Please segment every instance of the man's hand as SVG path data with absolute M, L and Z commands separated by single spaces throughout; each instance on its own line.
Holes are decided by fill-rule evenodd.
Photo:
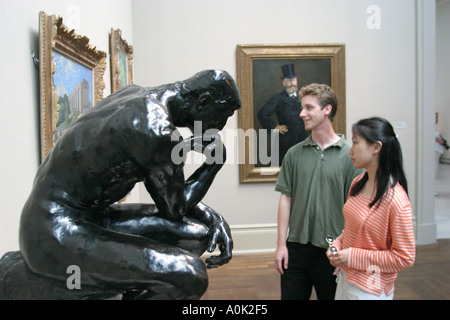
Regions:
M 286 246 L 278 246 L 276 252 L 275 251 L 274 264 L 275 268 L 280 274 L 284 274 L 284 272 L 283 268 L 286 269 L 288 268 L 288 251 Z
M 278 130 L 280 134 L 284 134 L 283 135 L 287 132 L 288 132 L 288 129 L 286 125 L 276 125 L 276 130 Z

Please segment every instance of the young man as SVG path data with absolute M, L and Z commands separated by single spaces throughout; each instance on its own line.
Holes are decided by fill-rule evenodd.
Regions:
M 343 136 L 337 135 L 331 125 L 338 107 L 336 95 L 329 86 L 322 84 L 310 84 L 300 90 L 299 95 L 302 102 L 302 109 L 300 116 L 304 121 L 305 129 L 311 131 L 311 135 L 302 142 L 289 149 L 282 164 L 275 190 L 281 192 L 278 211 L 278 232 L 277 249 L 275 255 L 275 267 L 281 275 L 281 299 L 309 299 L 314 286 L 318 299 L 334 299 L 336 285 L 334 271 L 326 256 L 327 243 L 326 236 L 338 237 L 345 225 L 342 211 L 352 180 L 362 171 L 354 169 L 349 153 L 350 145 Z

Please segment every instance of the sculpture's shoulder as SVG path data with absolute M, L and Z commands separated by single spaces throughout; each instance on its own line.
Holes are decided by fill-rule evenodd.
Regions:
M 116 104 L 120 104 L 120 112 L 125 114 L 125 118 L 129 119 L 137 131 L 144 132 L 154 132 L 150 135 L 158 137 L 170 136 L 176 128 L 172 121 L 171 115 L 166 104 L 168 99 L 176 93 L 170 88 L 160 87 L 154 88 L 150 88 L 133 85 L 129 85 L 120 90 L 114 99 Z
M 145 121 L 147 129 L 149 129 L 154 132 L 156 137 L 172 137 L 173 132 L 177 130 L 172 120 L 172 117 L 168 110 L 167 106 L 162 103 L 152 95 L 148 95 L 146 98 L 145 115 L 146 121 Z
M 72 127 L 72 133 L 79 136 L 81 131 L 87 136 L 94 134 L 109 135 L 112 133 L 120 133 L 121 136 L 125 135 L 132 136 L 131 140 L 141 137 L 151 138 L 152 140 L 171 136 L 176 129 L 167 108 L 162 100 L 158 95 L 160 91 L 132 84 L 124 87 L 103 99 L 89 112 L 79 119 Z

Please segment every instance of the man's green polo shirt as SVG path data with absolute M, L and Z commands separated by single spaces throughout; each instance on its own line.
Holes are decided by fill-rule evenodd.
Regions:
M 334 144 L 323 150 L 313 141 L 310 136 L 302 142 L 289 149 L 283 161 L 276 185 L 275 190 L 280 192 L 292 198 L 292 202 L 289 226 L 288 241 L 301 243 L 305 244 L 309 242 L 316 246 L 325 248 L 329 247 L 325 239 L 328 234 L 335 238 L 341 234 L 344 227 L 344 219 L 342 211 L 352 180 L 363 171 L 354 168 L 349 153 L 350 145 L 345 139 L 341 134 L 340 139 Z

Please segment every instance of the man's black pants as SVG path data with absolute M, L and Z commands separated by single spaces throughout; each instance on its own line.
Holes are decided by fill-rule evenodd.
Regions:
M 326 255 L 326 249 L 314 246 L 310 243 L 306 244 L 287 242 L 288 253 L 289 255 L 288 264 L 288 268 L 284 270 L 284 275 L 281 275 L 281 300 L 309 300 L 314 286 L 318 300 L 333 300 L 335 295 L 336 287 L 336 278 L 333 274 L 335 268 L 330 263 Z

